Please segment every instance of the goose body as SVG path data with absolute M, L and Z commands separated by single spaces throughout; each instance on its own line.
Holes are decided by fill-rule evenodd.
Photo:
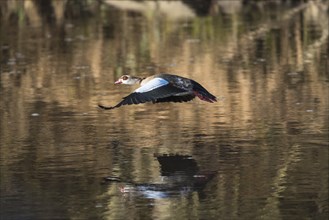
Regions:
M 117 105 L 109 107 L 101 105 L 99 107 L 106 110 L 117 108 L 124 105 L 138 104 L 148 102 L 156 103 L 165 102 L 185 102 L 190 101 L 196 97 L 204 101 L 212 103 L 217 101 L 216 97 L 210 93 L 202 86 L 194 80 L 179 76 L 175 75 L 167 74 L 157 74 L 146 78 L 142 78 L 126 75 L 121 76 L 114 84 L 126 84 L 130 85 L 135 84 L 140 84 L 141 86 L 132 93 L 125 97 Z

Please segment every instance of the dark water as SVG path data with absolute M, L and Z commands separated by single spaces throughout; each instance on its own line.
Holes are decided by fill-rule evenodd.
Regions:
M 287 1 L 243 3 L 243 1 L 205 1 L 201 4 L 184 1 L 167 2 L 93 1 L 8 1 L 0 1 L 0 51 L 1 171 L 1 219 L 328 219 L 328 213 L 328 30 L 328 1 Z M 188 103 L 127 106 L 110 111 L 103 111 L 97 108 L 98 104 L 113 105 L 135 88 L 113 85 L 114 81 L 124 73 L 145 76 L 160 72 L 169 72 L 195 79 L 218 97 L 219 102 L 212 104 L 196 100 Z

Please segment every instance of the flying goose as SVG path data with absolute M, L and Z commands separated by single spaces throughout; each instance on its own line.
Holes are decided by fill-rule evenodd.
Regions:
M 197 96 L 201 100 L 212 103 L 217 101 L 216 97 L 210 93 L 202 86 L 194 80 L 175 75 L 161 73 L 146 78 L 142 78 L 128 75 L 124 75 L 119 78 L 114 84 L 127 84 L 129 85 L 138 84 L 142 85 L 132 93 L 125 97 L 117 105 L 108 107 L 101 105 L 97 105 L 102 109 L 107 110 L 117 108 L 124 105 L 138 104 L 148 102 L 156 103 L 165 102 L 187 102 L 193 99 Z

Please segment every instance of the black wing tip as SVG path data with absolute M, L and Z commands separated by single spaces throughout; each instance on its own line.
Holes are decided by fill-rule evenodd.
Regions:
M 111 107 L 105 106 L 98 104 L 98 107 L 103 110 L 110 110 L 115 108 L 116 107 Z

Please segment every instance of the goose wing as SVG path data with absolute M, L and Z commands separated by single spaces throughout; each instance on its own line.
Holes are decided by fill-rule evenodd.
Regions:
M 100 108 L 105 109 L 111 109 L 119 107 L 123 105 L 140 104 L 140 103 L 151 102 L 155 103 L 160 102 L 178 102 L 189 101 L 193 99 L 196 95 L 191 94 L 186 90 L 175 86 L 164 79 L 158 77 L 151 80 L 145 84 L 134 91 L 134 92 L 123 98 L 123 100 L 116 105 L 111 107 L 107 107 L 105 106 L 99 105 Z

